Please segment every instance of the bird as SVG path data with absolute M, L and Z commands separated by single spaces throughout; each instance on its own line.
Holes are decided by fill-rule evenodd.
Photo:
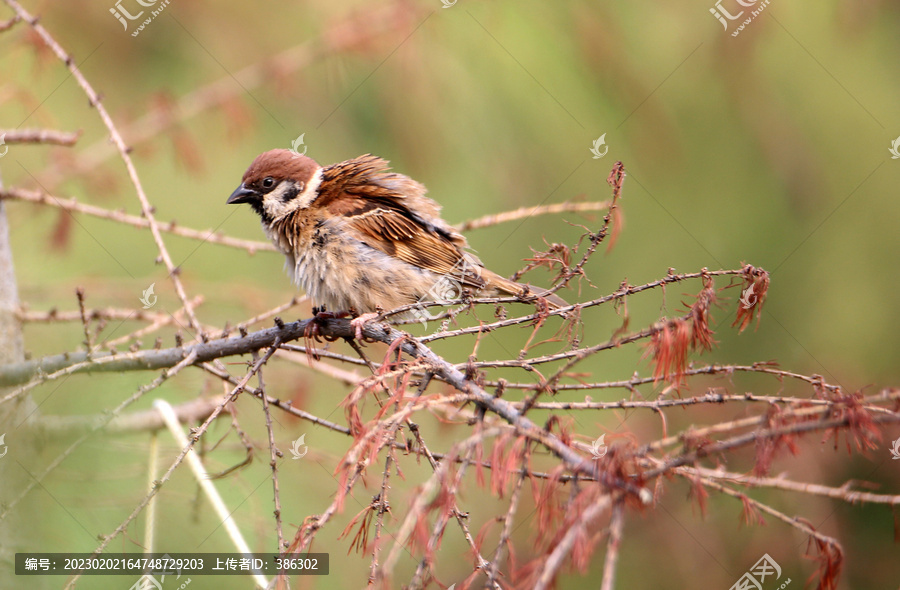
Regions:
M 244 173 L 241 183 L 227 199 L 227 204 L 248 204 L 259 217 L 264 232 L 286 259 L 285 268 L 295 284 L 304 289 L 314 303 L 314 315 L 331 312 L 354 316 L 352 323 L 359 340 L 363 324 L 385 311 L 421 302 L 446 300 L 447 290 L 461 296 L 464 290 L 482 297 L 515 296 L 529 302 L 541 298 L 551 310 L 569 305 L 562 298 L 544 289 L 510 280 L 488 270 L 469 248 L 466 238 L 440 217 L 440 204 L 425 196 L 427 190 L 420 182 L 390 170 L 389 162 L 370 153 L 323 167 L 310 157 L 285 149 L 274 149 L 258 155 Z

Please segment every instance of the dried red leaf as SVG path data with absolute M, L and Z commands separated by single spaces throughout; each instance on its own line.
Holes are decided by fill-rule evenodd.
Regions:
M 610 211 L 612 231 L 607 246 L 607 253 L 611 252 L 617 241 L 619 236 L 624 228 L 624 215 L 621 208 L 615 205 Z
M 483 488 L 485 486 L 484 469 L 484 450 L 483 439 L 479 439 L 475 445 L 474 453 L 474 457 L 476 478 L 476 482 L 478 486 Z M 483 423 L 479 421 L 477 426 L 479 434 L 483 428 Z
M 517 278 L 536 268 L 544 267 L 551 271 L 555 269 L 557 274 L 552 281 L 554 283 L 566 276 L 570 265 L 572 252 L 569 247 L 564 244 L 554 243 L 549 245 L 546 251 L 539 252 L 532 249 L 533 254 L 531 258 L 525 258 L 524 261 L 530 263 L 514 275 Z
M 732 326 L 739 326 L 739 334 L 750 324 L 755 311 L 758 325 L 762 310 L 767 294 L 769 286 L 769 275 L 767 271 L 746 264 L 743 268 L 743 280 L 741 295 L 739 300 L 737 316 Z
M 691 485 L 688 496 L 692 499 L 696 500 L 701 512 L 701 516 L 705 519 L 706 515 L 707 500 L 709 496 L 709 494 L 699 478 L 691 478 Z
M 50 244 L 52 249 L 58 251 L 64 251 L 70 242 L 72 223 L 72 213 L 61 209 L 57 215 L 57 219 L 51 236 L 51 240 Z
M 766 522 L 758 510 L 755 504 L 745 495 L 741 493 L 740 498 L 742 502 L 741 524 L 746 524 L 749 526 L 756 524 L 756 525 L 765 526 Z
M 202 155 L 202 151 L 190 134 L 177 126 L 173 126 L 170 130 L 168 134 L 172 142 L 176 157 L 176 163 L 182 166 L 188 171 L 194 173 L 200 173 L 204 171 L 205 167 Z
M 841 431 L 847 431 L 846 445 L 848 454 L 852 454 L 851 439 L 858 450 L 863 452 L 877 448 L 878 444 L 883 438 L 880 430 L 874 421 L 870 412 L 863 404 L 863 395 L 861 390 L 849 395 L 836 394 L 829 397 L 833 402 L 828 414 L 829 418 L 846 420 L 848 424 L 829 429 L 822 443 L 832 436 L 834 437 L 834 447 L 837 451 Z
M 548 478 L 543 481 L 539 498 L 536 501 L 538 535 L 542 538 L 548 538 L 562 515 L 562 509 L 560 501 L 560 492 L 562 488 L 560 483 L 560 479 L 565 470 L 561 465 L 553 470 Z
M 355 549 L 357 553 L 361 552 L 366 553 L 368 550 L 368 539 L 369 529 L 374 519 L 376 512 L 376 505 L 380 507 L 380 499 L 377 495 L 372 504 L 368 506 L 356 514 L 338 537 L 339 540 L 347 536 L 362 516 L 362 520 L 356 534 L 352 540 L 347 552 L 348 555 Z
M 697 299 L 691 307 L 691 346 L 693 350 L 711 350 L 715 342 L 712 337 L 714 333 L 709 326 L 710 310 L 716 299 L 716 292 L 712 278 L 708 276 L 703 276 L 704 287 L 697 296 Z
M 29 26 L 23 33 L 20 38 L 22 43 L 29 48 L 36 58 L 34 63 L 36 72 L 40 72 L 56 59 L 54 52 L 45 42 L 38 32 Z
M 798 452 L 797 441 L 798 435 L 794 433 L 783 433 L 769 436 L 756 436 L 756 453 L 753 474 L 758 477 L 768 476 L 773 461 L 778 451 L 785 446 L 795 456 Z M 767 430 L 774 430 L 795 424 L 799 421 L 797 418 L 784 415 L 778 406 L 772 405 L 768 411 L 764 427 Z M 816 420 L 815 416 L 809 416 L 807 420 Z
M 572 567 L 584 574 L 591 563 L 591 558 L 601 537 L 601 518 L 592 523 L 584 523 L 584 513 L 601 495 L 606 493 L 602 486 L 590 485 L 584 487 L 566 503 L 564 518 L 558 527 L 552 531 L 552 536 L 540 534 L 542 547 L 547 554 L 553 551 L 566 535 L 575 529 L 575 539 L 571 549 L 570 560 Z M 528 587 L 520 584 L 515 587 Z
M 682 382 L 687 363 L 688 353 L 691 342 L 691 328 L 687 321 L 679 318 L 677 319 L 669 320 L 654 332 L 645 352 L 645 356 L 652 356 L 651 361 L 654 366 L 654 382 L 664 379 L 677 387 Z
M 491 492 L 501 499 L 510 479 L 509 465 L 505 459 L 505 450 L 511 436 L 507 434 L 497 438 L 492 449 L 491 464 Z
M 625 168 L 621 161 L 617 161 L 614 165 L 607 179 L 607 183 L 612 187 L 612 202 L 604 223 L 612 225 L 612 232 L 607 247 L 607 253 L 611 252 L 624 226 L 624 217 L 619 206 L 618 202 L 620 198 L 626 174 Z
M 817 590 L 837 590 L 837 584 L 839 580 L 844 557 L 842 547 L 832 540 L 811 536 L 807 548 L 807 556 L 810 556 L 811 550 L 815 549 L 816 554 L 813 558 L 819 562 L 819 567 L 810 577 L 807 581 L 807 586 L 817 575 L 819 578 Z M 807 523 L 808 526 L 813 527 Z

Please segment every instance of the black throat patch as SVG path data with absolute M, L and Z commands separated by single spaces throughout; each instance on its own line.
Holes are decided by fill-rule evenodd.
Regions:
M 286 188 L 285 192 L 282 196 L 282 202 L 286 203 L 292 200 L 298 196 L 302 191 L 303 184 L 295 182 L 290 182 Z
M 268 226 L 274 220 L 264 209 L 262 200 L 258 199 L 251 200 L 249 203 L 252 208 L 260 217 L 264 223 Z

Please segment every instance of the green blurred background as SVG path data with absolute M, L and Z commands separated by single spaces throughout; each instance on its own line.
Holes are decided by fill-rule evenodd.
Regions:
M 882 0 L 801 4 L 775 0 L 735 38 L 709 13 L 714 3 L 478 2 L 342 2 L 257 3 L 174 0 L 135 38 L 110 14 L 111 2 L 25 2 L 72 56 L 123 130 L 158 219 L 260 241 L 264 237 L 252 212 L 223 204 L 254 156 L 303 136 L 310 156 L 325 164 L 371 152 L 390 160 L 395 169 L 424 183 L 450 223 L 516 208 L 573 199 L 597 201 L 610 197 L 605 178 L 616 159 L 625 163 L 624 229 L 613 252 L 592 258 L 582 291 L 562 294 L 574 302 L 676 272 L 758 265 L 771 272 L 771 287 L 759 329 L 738 334 L 730 325 L 738 291 L 716 313 L 718 348 L 700 361 L 743 364 L 772 360 L 793 371 L 818 374 L 850 391 L 900 384 L 896 261 L 900 250 L 900 165 L 887 150 L 900 132 L 899 4 Z M 89 307 L 135 306 L 142 290 L 155 281 L 160 307 L 175 311 L 177 300 L 148 231 L 13 201 L 7 204 L 21 300 L 32 310 L 76 309 L 75 287 L 85 286 Z M 72 162 L 103 145 L 108 134 L 72 77 L 21 24 L 0 35 L 0 128 L 43 127 L 85 131 L 75 149 L 15 145 L 0 162 L 4 185 L 48 190 L 107 208 L 140 211 L 120 161 L 113 156 L 89 171 L 71 171 Z M 797 587 L 812 573 L 804 538 L 776 521 L 764 527 L 739 527 L 740 502 L 714 494 L 705 520 L 686 498 L 688 486 L 667 480 L 659 508 L 627 518 L 618 588 L 727 588 L 764 553 L 772 555 Z M 110 533 L 145 493 L 148 436 L 96 437 L 69 457 L 18 509 L 35 516 L 25 535 L 34 551 L 92 551 L 98 534 Z M 191 294 L 204 294 L 199 318 L 211 326 L 236 323 L 292 297 L 281 255 L 243 251 L 169 236 L 165 240 Z M 900 581 L 900 565 L 888 508 L 852 506 L 794 494 L 758 492 L 756 496 L 840 539 L 848 553 L 841 588 L 895 589 Z M 281 485 L 287 536 L 309 515 L 325 509 L 337 484 L 330 474 L 349 442 L 343 437 L 279 415 L 278 443 L 285 452 L 294 438 L 306 432 L 312 460 L 282 463 Z M 241 423 L 258 446 L 254 464 L 219 484 L 254 550 L 274 551 L 270 478 L 264 423 L 257 403 L 243 399 L 237 404 Z M 897 493 L 900 476 L 886 449 L 900 429 L 892 428 L 878 450 L 852 457 L 813 434 L 801 443 L 799 456 L 776 461 L 772 473 L 837 486 L 849 479 L 875 481 L 882 493 Z M 490 268 L 510 275 L 542 241 L 574 244 L 584 231 L 573 223 L 597 228 L 601 215 L 543 216 L 468 233 L 470 243 Z M 161 492 L 158 547 L 164 551 L 232 551 L 185 468 Z M 73 377 L 34 392 L 44 414 L 95 414 L 118 403 L 152 375 Z M 265 373 L 274 394 L 343 423 L 337 404 L 349 389 L 297 365 L 280 363 Z M 294 588 L 359 588 L 367 577 L 368 559 L 350 553 L 336 535 L 372 498 L 359 490 L 334 525 L 319 533 L 314 548 L 332 553 L 332 576 L 297 580 Z M 629 300 L 632 330 L 678 310 L 700 286 L 693 283 Z M 25 345 L 33 356 L 74 350 L 83 339 L 80 325 L 28 325 Z M 581 366 L 598 381 L 650 371 L 639 347 L 600 355 Z M 658 419 L 638 413 L 623 429 L 615 415 L 580 415 L 575 429 L 587 436 L 631 429 L 642 441 L 660 437 Z M 177 403 L 220 388 L 197 371 L 188 371 L 137 404 L 144 409 L 157 394 Z M 457 528 L 448 527 L 437 574 L 448 585 L 472 572 Z M 691 384 L 690 393 L 712 384 L 740 392 L 810 395 L 808 390 L 772 380 L 737 378 Z M 744 407 L 673 413 L 671 428 L 740 417 Z M 471 486 L 460 502 L 472 510 L 473 531 L 503 508 Z M 621 321 L 610 308 L 588 316 L 585 342 L 605 341 Z M 484 343 L 480 358 L 498 358 L 518 349 L 528 334 L 522 329 Z M 233 432 L 208 459 L 212 469 L 225 469 L 244 458 Z M 134 122 L 169 111 L 185 117 L 142 140 Z M 600 578 L 602 547 L 585 577 L 569 572 L 559 587 L 579 588 Z M 249 588 L 248 579 L 219 577 L 192 581 L 191 588 Z M 525 518 L 514 538 L 519 560 L 527 560 L 535 531 Z M 38 453 L 37 472 L 47 466 L 70 441 L 48 439 Z M 141 517 L 110 549 L 136 551 L 144 523 Z M 396 502 L 429 472 L 408 462 Z M 425 425 L 446 447 L 466 430 L 436 423 Z M 80 582 L 83 588 L 127 588 L 126 579 L 93 577 Z M 466 360 L 472 341 L 437 347 L 456 363 Z M 605 132 L 609 153 L 592 159 L 591 143 Z M 398 587 L 416 565 L 410 557 L 398 567 Z M 748 470 L 750 454 L 738 455 L 728 469 Z M 62 578 L 47 578 L 28 587 L 62 587 Z M 177 448 L 165 432 L 163 465 Z M 212 428 L 211 442 L 226 434 L 227 420 Z M 134 322 L 107 336 L 118 337 L 139 326 Z M 308 304 L 286 319 L 308 315 Z

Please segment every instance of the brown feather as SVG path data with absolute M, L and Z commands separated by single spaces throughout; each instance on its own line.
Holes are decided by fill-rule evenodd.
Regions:
M 425 221 L 435 215 L 437 207 L 431 200 L 424 197 L 424 187 L 405 176 L 387 171 L 389 165 L 384 159 L 366 155 L 324 168 L 318 203 L 334 215 L 343 217 L 348 231 L 370 246 L 407 263 L 440 275 L 451 275 L 465 285 L 479 289 L 484 286 L 484 281 L 472 269 L 474 260 L 465 252 L 466 240 L 446 224 Z M 418 211 L 416 205 L 421 205 L 422 212 Z
M 267 176 L 280 180 L 289 178 L 303 180 L 309 179 L 318 167 L 314 160 L 302 156 L 298 156 L 289 150 L 277 149 L 265 152 L 259 155 L 248 168 L 245 172 L 242 180 L 245 185 L 254 185 Z

